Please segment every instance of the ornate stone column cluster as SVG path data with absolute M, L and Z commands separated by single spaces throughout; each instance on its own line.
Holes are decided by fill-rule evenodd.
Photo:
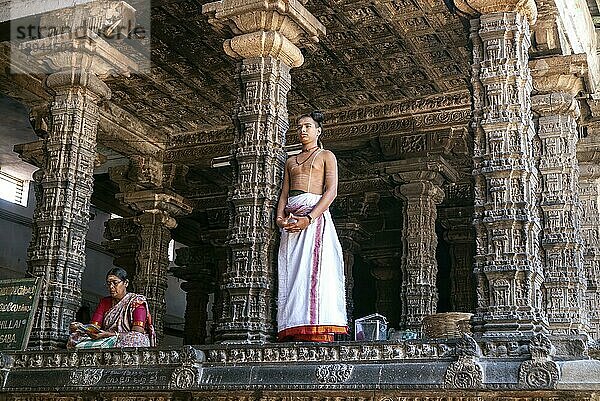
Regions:
M 174 171 L 152 157 L 137 156 L 132 158 L 129 165 L 110 168 L 109 173 L 112 180 L 119 184 L 121 192 L 116 196 L 123 202 L 136 212 L 135 216 L 125 219 L 118 219 L 114 222 L 108 221 L 106 238 L 112 240 L 112 244 L 107 244 L 108 248 L 117 251 L 116 265 L 123 262 L 125 268 L 131 274 L 133 289 L 146 297 L 154 320 L 154 324 L 159 341 L 162 337 L 166 305 L 167 273 L 169 265 L 168 248 L 171 238 L 171 230 L 178 226 L 175 217 L 182 216 L 191 212 L 192 206 L 189 201 L 171 190 Z M 131 267 L 131 248 L 127 249 L 120 245 L 121 239 L 134 249 L 134 266 Z M 134 272 L 129 271 L 134 267 Z M 184 171 L 177 174 L 185 174 Z
M 516 335 L 530 335 L 544 327 L 542 296 L 543 273 L 541 264 L 539 234 L 541 229 L 537 201 L 539 175 L 535 164 L 533 147 L 535 134 L 531 113 L 530 95 L 532 86 L 528 63 L 528 50 L 530 46 L 530 25 L 536 18 L 536 6 L 534 0 L 473 0 L 468 2 L 457 1 L 457 5 L 467 14 L 479 13 L 479 18 L 471 20 L 471 38 L 473 46 L 474 128 L 475 134 L 474 157 L 475 201 L 474 219 L 476 238 L 475 272 L 477 279 L 478 308 L 473 320 L 475 330 L 486 336 L 507 334 Z
M 395 195 L 404 201 L 402 228 L 401 291 L 401 302 L 402 306 L 401 325 L 404 329 L 420 332 L 423 318 L 436 312 L 438 299 L 437 284 L 437 269 L 436 250 L 438 241 L 435 227 L 437 216 L 437 205 L 444 199 L 444 193 L 441 187 L 445 177 L 450 177 L 454 181 L 457 175 L 452 169 L 441 157 L 426 159 L 412 159 L 406 162 L 398 162 L 392 167 L 387 168 L 386 172 L 393 173 L 392 179 L 400 185 L 395 189 Z
M 28 271 L 42 280 L 43 285 L 35 320 L 28 347 L 47 347 L 64 346 L 69 326 L 80 304 L 82 274 L 85 267 L 85 247 L 88 228 L 90 199 L 93 191 L 93 176 L 97 127 L 99 119 L 99 103 L 110 97 L 110 90 L 100 79 L 110 74 L 125 73 L 136 68 L 134 63 L 88 30 L 74 37 L 68 34 L 31 41 L 32 55 L 47 66 L 51 71 L 44 82 L 53 96 L 50 106 L 50 125 L 47 135 L 43 140 L 43 160 L 41 168 L 35 175 L 37 200 L 33 218 L 31 242 L 28 251 Z M 63 14 L 57 12 L 44 15 L 40 22 L 41 26 L 96 26 L 92 23 L 83 25 L 83 21 L 101 21 L 118 25 L 132 13 L 131 7 L 123 2 L 115 2 L 109 7 L 90 7 L 74 21 L 62 20 Z
M 586 304 L 585 300 L 586 278 L 584 267 L 580 221 L 579 174 L 576 146 L 578 139 L 577 120 L 580 114 L 578 101 L 574 98 L 583 88 L 583 84 L 577 73 L 585 72 L 585 55 L 542 58 L 530 62 L 534 87 L 538 94 L 532 97 L 532 109 L 539 114 L 538 133 L 541 144 L 539 168 L 542 187 L 540 205 L 543 215 L 543 232 L 541 245 L 544 251 L 545 260 L 544 283 L 546 295 L 546 315 L 551 333 L 557 335 L 586 334 L 588 329 Z
M 272 338 L 275 330 L 274 297 L 275 236 L 277 232 L 274 217 L 286 155 L 283 149 L 288 128 L 287 95 L 291 85 L 290 69 L 303 64 L 303 57 L 297 45 L 301 40 L 312 39 L 324 34 L 324 27 L 298 2 L 259 2 L 223 0 L 203 5 L 203 13 L 209 14 L 209 22 L 219 28 L 228 25 L 236 36 L 224 42 L 224 51 L 239 62 L 237 68 L 237 80 L 239 87 L 239 102 L 234 114 L 235 135 L 231 159 L 233 175 L 228 201 L 231 212 L 231 231 L 228 243 L 230 248 L 229 265 L 224 275 L 221 290 L 222 312 L 216 330 L 217 340 L 225 342 L 266 342 Z
M 585 305 L 587 306 L 589 330 L 588 334 L 596 341 L 600 340 L 600 227 L 598 223 L 600 219 L 600 168 L 597 160 L 593 156 L 580 161 L 579 166 L 580 170 L 579 181 L 580 201 L 582 206 L 581 231 L 584 244 L 583 256 L 586 279 Z

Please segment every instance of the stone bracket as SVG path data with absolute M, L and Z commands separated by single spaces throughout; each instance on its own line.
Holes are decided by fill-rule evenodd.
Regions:
M 295 44 L 300 40 L 300 36 L 304 35 L 314 41 L 318 41 L 318 36 L 325 36 L 325 27 L 298 0 L 276 0 L 258 1 L 222 0 L 202 5 L 202 13 L 209 15 L 209 23 L 219 28 L 226 24 L 231 27 L 235 35 L 259 31 L 279 31 Z
M 164 189 L 159 192 L 152 190 L 146 190 L 117 194 L 117 197 L 136 210 L 142 212 L 165 212 L 172 216 L 181 216 L 192 212 L 192 203 L 185 198 L 168 190 Z
M 449 182 L 457 182 L 459 179 L 459 173 L 442 156 L 436 155 L 426 157 L 403 160 L 399 160 L 391 162 L 378 163 L 376 167 L 379 171 L 383 171 L 386 175 L 391 175 L 394 182 L 401 184 L 416 180 L 434 180 L 439 181 L 438 186 L 444 179 Z
M 585 86 L 590 87 L 587 58 L 585 54 L 573 54 L 575 55 L 556 56 L 540 58 L 529 61 L 529 66 L 533 80 L 533 84 L 534 92 L 543 93 L 564 92 L 575 95 L 584 90 Z

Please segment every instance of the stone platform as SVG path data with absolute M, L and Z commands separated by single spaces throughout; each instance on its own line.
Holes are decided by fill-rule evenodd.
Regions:
M 529 341 L 496 341 L 476 342 L 470 335 L 458 340 L 384 342 L 370 343 L 344 342 L 323 345 L 307 343 L 252 345 L 235 344 L 197 347 L 60 351 L 28 351 L 3 354 L 1 358 L 0 401 L 85 400 L 141 401 L 146 400 L 298 400 L 371 400 L 386 401 L 417 400 L 440 401 L 469 400 L 600 400 L 600 361 L 587 355 L 597 355 L 580 341 L 556 341 L 556 348 L 546 336 L 538 336 Z

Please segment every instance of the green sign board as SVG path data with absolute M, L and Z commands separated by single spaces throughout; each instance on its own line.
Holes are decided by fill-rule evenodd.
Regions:
M 24 350 L 27 344 L 39 298 L 41 280 L 37 278 L 25 278 L 21 279 L 14 279 L 0 280 L 0 351 L 11 350 Z

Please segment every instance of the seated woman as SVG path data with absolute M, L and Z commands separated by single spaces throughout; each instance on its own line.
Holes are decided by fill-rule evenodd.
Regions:
M 91 324 L 85 325 L 79 322 L 73 322 L 70 326 L 71 333 L 66 348 L 99 348 L 122 347 L 147 347 L 156 345 L 156 338 L 146 298 L 142 295 L 126 292 L 129 281 L 125 270 L 117 267 L 110 270 L 106 277 L 106 284 L 111 295 L 102 299 L 92 317 Z

